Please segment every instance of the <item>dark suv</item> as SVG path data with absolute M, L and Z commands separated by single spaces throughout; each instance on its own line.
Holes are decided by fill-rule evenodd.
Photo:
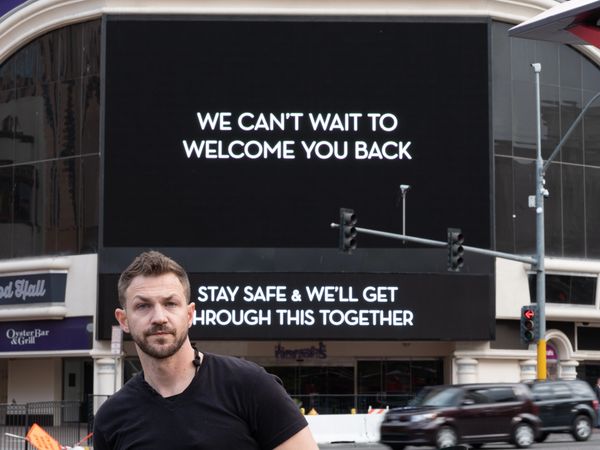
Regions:
M 393 408 L 386 413 L 380 429 L 380 441 L 394 450 L 404 449 L 408 445 L 434 445 L 438 448 L 452 447 L 460 443 L 467 443 L 476 448 L 482 447 L 483 443 L 503 441 L 512 443 L 519 448 L 526 448 L 532 444 L 539 433 L 540 421 L 537 415 L 537 408 L 533 402 L 531 393 L 528 387 L 520 383 L 480 384 L 435 386 L 424 388 L 407 407 Z
M 589 439 L 592 433 L 598 412 L 598 400 L 593 390 L 587 382 L 580 380 L 562 381 L 537 381 L 530 384 L 535 402 L 539 409 L 539 416 L 542 421 L 541 432 L 537 438 L 538 442 L 544 441 L 550 432 L 566 432 L 571 434 L 576 441 L 583 441 Z

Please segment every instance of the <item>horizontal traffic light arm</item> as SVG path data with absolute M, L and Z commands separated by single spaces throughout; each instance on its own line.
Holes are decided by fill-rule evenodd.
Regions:
M 437 241 L 428 239 L 405 235 L 387 232 L 364 228 L 356 227 L 356 231 L 359 233 L 367 234 L 412 242 L 438 247 L 448 247 L 448 241 Z M 535 265 L 537 264 L 537 259 L 532 256 L 517 255 L 469 246 L 463 245 L 464 252 L 469 252 L 482 254 L 490 256 L 494 256 L 530 264 Z M 339 228 L 339 224 L 335 223 L 331 223 L 331 228 Z

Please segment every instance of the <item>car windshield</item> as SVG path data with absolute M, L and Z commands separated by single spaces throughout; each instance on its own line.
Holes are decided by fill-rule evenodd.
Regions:
M 450 387 L 440 387 L 438 388 L 426 388 L 419 392 L 409 405 L 414 406 L 424 406 L 439 407 L 456 405 L 462 389 Z

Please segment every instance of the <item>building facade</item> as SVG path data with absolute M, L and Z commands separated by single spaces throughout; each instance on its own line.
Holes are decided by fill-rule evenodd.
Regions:
M 536 137 L 534 62 L 541 63 L 542 154 L 547 158 L 590 98 L 600 91 L 600 53 L 593 48 L 509 38 L 508 28 L 556 4 L 551 0 L 472 2 L 387 1 L 340 4 L 333 2 L 153 2 L 36 0 L 7 5 L 0 26 L 0 401 L 79 400 L 109 395 L 140 368 L 132 343 L 114 333 L 117 274 L 143 249 L 160 249 L 184 264 L 190 275 L 197 316 L 189 334 L 201 349 L 253 359 L 281 377 L 288 391 L 304 406 L 331 413 L 404 403 L 423 385 L 475 381 L 517 381 L 536 377 L 536 349 L 519 341 L 519 310 L 535 298 L 535 274 L 529 264 L 467 252 L 461 272 L 447 271 L 446 237 L 449 226 L 462 229 L 466 245 L 520 255 L 535 253 L 535 214 L 527 198 L 534 193 Z M 600 373 L 600 309 L 597 286 L 600 262 L 600 105 L 592 106 L 546 174 L 546 253 L 548 376 L 594 380 Z M 339 221 L 340 207 L 355 209 L 361 227 L 409 235 L 436 241 L 436 246 L 358 233 L 358 247 L 350 256 L 337 251 L 338 233 L 329 223 Z M 53 376 L 47 386 L 36 381 L 40 368 Z

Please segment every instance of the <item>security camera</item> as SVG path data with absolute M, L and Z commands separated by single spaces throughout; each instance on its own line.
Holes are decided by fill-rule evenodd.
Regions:
M 406 184 L 401 184 L 400 187 L 401 193 L 404 194 L 411 188 L 411 186 Z

